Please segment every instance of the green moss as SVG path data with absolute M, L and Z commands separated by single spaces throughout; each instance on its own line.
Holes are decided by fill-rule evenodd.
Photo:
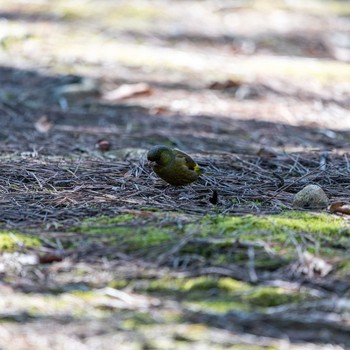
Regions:
M 156 292 L 171 294 L 182 291 L 182 283 L 183 279 L 178 279 L 166 277 L 162 278 L 151 281 L 148 281 L 145 285 L 141 286 L 141 290 L 144 290 L 148 292 Z
M 75 296 L 85 301 L 94 301 L 94 298 L 95 300 L 97 295 L 96 292 L 89 290 L 73 290 L 68 293 Z
M 21 248 L 26 247 L 24 248 L 39 246 L 41 245 L 40 239 L 32 235 L 26 235 L 11 231 L 0 231 L 0 251 L 15 251 L 19 249 L 17 248 Z
M 197 290 L 207 290 L 213 288 L 217 288 L 223 291 L 228 292 L 234 292 L 241 291 L 247 289 L 247 285 L 245 283 L 235 280 L 231 278 L 220 278 L 220 279 L 204 276 L 202 277 L 194 278 L 186 280 L 181 286 L 181 289 L 186 292 Z
M 231 310 L 249 311 L 249 305 L 243 303 L 240 300 L 236 299 L 236 301 L 232 301 L 232 299 L 226 297 L 220 296 L 220 298 L 208 298 L 201 300 L 200 299 L 193 301 L 183 303 L 186 305 L 192 306 L 194 305 L 206 311 L 216 312 L 219 313 L 223 313 L 227 312 Z
M 283 250 L 292 248 L 294 254 L 295 246 L 294 242 L 305 242 L 304 235 L 312 235 L 314 240 L 320 242 L 327 242 L 328 249 L 335 242 L 349 246 L 349 237 L 350 231 L 345 220 L 325 213 L 315 213 L 291 211 L 283 214 L 277 215 L 258 216 L 250 215 L 238 217 L 232 217 L 222 216 L 205 218 L 201 224 L 201 229 L 197 229 L 202 237 L 222 237 L 219 243 L 215 243 L 201 246 L 200 249 L 201 255 L 208 257 L 208 251 L 217 255 L 213 257 L 220 263 L 238 262 L 247 260 L 246 251 L 242 250 L 243 254 L 238 252 L 233 257 L 228 255 L 216 254 L 219 252 L 228 251 L 234 243 L 234 240 L 245 241 L 263 241 L 269 244 L 271 249 L 274 249 L 275 253 L 282 252 Z M 262 252 L 256 259 L 256 267 L 279 267 L 288 256 L 284 254 L 283 259 L 271 259 L 264 251 L 263 247 L 255 249 Z M 323 248 L 321 244 L 321 253 Z M 227 242 L 224 241 L 226 236 Z
M 136 218 L 136 216 L 131 214 L 122 214 L 120 215 L 112 217 L 102 216 L 86 219 L 85 218 L 82 228 L 88 228 L 90 233 L 93 233 L 94 229 L 93 230 L 93 226 L 99 226 L 112 225 L 130 222 L 131 221 Z
M 237 264 L 245 268 L 249 262 L 248 253 L 248 246 L 253 245 L 255 254 L 254 263 L 256 269 L 275 270 L 297 258 L 295 243 L 299 244 L 304 250 L 317 251 L 317 255 L 334 256 L 336 248 L 350 248 L 350 241 L 349 237 L 350 231 L 345 220 L 325 213 L 316 213 L 292 211 L 278 215 L 256 216 L 250 215 L 235 217 L 222 216 L 206 217 L 195 224 L 189 224 L 184 228 L 184 232 L 193 235 L 195 241 L 198 237 L 198 243 L 188 244 L 182 248 L 181 253 L 200 255 L 213 265 L 220 265 Z M 264 243 L 269 248 L 265 248 Z
M 204 277 L 200 277 L 186 280 L 180 285 L 179 286 L 182 291 L 187 292 L 200 291 L 204 291 L 209 289 L 218 288 L 218 281 L 215 279 L 210 277 L 202 276 Z
M 134 312 L 133 315 L 122 323 L 124 328 L 130 330 L 135 329 L 139 329 L 140 326 L 151 325 L 156 324 L 157 322 L 151 315 L 151 314 L 144 312 Z
M 203 276 L 195 278 L 165 278 L 152 281 L 148 283 L 140 284 L 142 290 L 158 296 L 164 295 L 168 298 L 175 298 L 180 300 L 186 305 L 194 305 L 206 309 L 214 310 L 218 312 L 224 312 L 231 309 L 247 309 L 248 305 L 243 305 L 239 297 L 240 293 L 244 293 L 250 290 L 251 287 L 247 284 L 230 278 L 219 278 L 208 276 Z
M 241 291 L 245 290 L 249 288 L 247 284 L 243 282 L 230 278 L 220 278 L 218 282 L 218 285 L 221 290 L 228 292 L 234 292 Z
M 148 229 L 141 231 L 136 235 L 130 238 L 129 243 L 130 247 L 136 249 L 141 248 L 145 248 L 151 246 L 155 246 L 163 244 L 172 242 L 174 240 L 174 236 L 171 229 L 166 229 L 148 228 Z
M 294 302 L 299 301 L 306 297 L 301 294 L 287 292 L 281 288 L 265 287 L 260 287 L 256 289 L 241 298 L 243 301 L 255 306 L 264 307 L 271 307 Z
M 220 217 L 212 219 L 212 221 L 217 232 L 224 234 L 230 234 L 236 232 L 243 234 L 249 232 L 266 231 L 273 235 L 276 235 L 285 233 L 286 229 L 298 232 L 305 232 L 326 235 L 339 234 L 347 229 L 345 221 L 327 214 L 318 214 L 292 211 L 284 214 L 263 216 L 261 217 L 250 215 L 239 217 Z
M 164 226 L 161 222 L 164 218 L 164 212 L 159 215 L 147 211 L 134 214 L 124 214 L 113 217 L 105 217 L 91 218 L 83 222 L 80 226 L 73 230 L 86 235 L 86 239 L 82 244 L 91 244 L 96 240 L 100 244 L 106 244 L 110 246 L 115 246 L 117 245 L 127 253 L 134 251 L 140 251 L 145 248 L 162 246 L 174 241 L 177 235 L 183 234 L 181 227 L 175 222 Z M 161 251 L 152 250 L 148 250 L 148 257 L 160 255 Z M 75 243 L 80 245 L 80 243 Z
M 128 284 L 128 281 L 123 279 L 117 279 L 119 280 L 114 280 L 110 282 L 109 281 L 108 287 L 116 289 L 121 289 L 125 288 Z
M 122 251 L 128 253 L 137 251 L 141 254 L 147 253 L 148 257 L 155 257 L 171 248 L 173 243 L 186 236 L 191 236 L 194 240 L 183 246 L 178 254 L 182 255 L 186 254 L 204 257 L 208 262 L 214 265 L 238 264 L 246 268 L 248 263 L 247 246 L 243 242 L 265 242 L 274 254 L 268 253 L 262 244 L 254 246 L 255 254 L 255 268 L 268 269 L 272 271 L 279 268 L 290 261 L 296 258 L 295 242 L 298 242 L 311 251 L 317 249 L 318 254 L 334 255 L 334 244 L 350 247 L 349 236 L 350 232 L 343 219 L 324 213 L 316 213 L 292 211 L 277 215 L 259 216 L 249 215 L 236 217 L 224 216 L 208 216 L 193 223 L 188 222 L 190 218 L 184 215 L 185 219 L 179 214 L 147 211 L 108 217 L 103 216 L 86 220 L 74 230 L 86 236 L 86 240 L 74 242 L 76 245 L 90 244 L 95 241 L 99 244 L 106 244 L 110 246 L 118 245 Z M 312 240 L 305 240 L 306 235 L 312 235 Z M 235 244 L 242 241 L 241 246 Z M 165 216 L 169 220 L 164 220 Z M 316 246 L 313 242 L 318 242 Z
M 175 298 L 187 305 L 195 305 L 206 310 L 218 312 L 226 312 L 230 310 L 244 310 L 248 311 L 286 304 L 299 302 L 308 297 L 302 293 L 287 291 L 281 288 L 269 287 L 258 287 L 230 278 L 223 278 L 207 276 L 194 278 L 165 278 L 152 281 L 145 281 L 134 288 L 159 296 L 164 294 L 168 298 Z
M 186 226 L 188 231 L 194 232 L 203 237 L 212 236 L 238 236 L 236 238 L 249 237 L 263 231 L 268 233 L 273 236 L 285 235 L 286 231 L 315 233 L 324 236 L 330 236 L 342 233 L 347 230 L 346 223 L 344 220 L 327 214 L 318 214 L 292 211 L 285 214 L 278 215 L 258 216 L 250 215 L 238 217 L 219 216 L 213 217 L 207 217 L 195 224 L 189 224 Z M 147 228 L 142 217 L 130 214 L 123 214 L 113 217 L 106 217 L 104 216 L 85 220 L 78 230 L 82 230 L 87 233 L 94 234 L 101 234 L 112 233 L 121 229 L 133 230 L 138 229 L 144 226 L 142 232 L 148 232 L 151 241 L 158 237 L 167 236 L 167 229 L 157 227 L 157 216 L 154 216 L 155 220 Z M 220 243 L 221 247 L 232 243 L 228 240 L 226 244 L 224 240 Z M 173 231 L 180 232 L 174 227 L 173 227 Z M 132 225 L 122 225 L 128 223 L 134 223 Z
M 337 275 L 341 277 L 350 276 L 350 261 L 348 256 L 347 259 L 343 261 L 339 262 L 337 268 L 338 268 Z

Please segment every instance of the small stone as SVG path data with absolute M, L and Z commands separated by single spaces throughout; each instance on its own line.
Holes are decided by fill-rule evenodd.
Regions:
M 293 207 L 297 208 L 314 209 L 322 209 L 328 207 L 329 200 L 327 196 L 321 187 L 317 185 L 308 185 L 305 187 L 295 195 L 293 202 Z

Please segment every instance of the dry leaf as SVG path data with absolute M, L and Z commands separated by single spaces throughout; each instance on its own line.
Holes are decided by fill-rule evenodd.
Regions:
M 306 274 L 307 274 L 311 276 L 315 273 L 319 274 L 321 277 L 325 277 L 327 275 L 332 271 L 333 267 L 328 263 L 324 260 L 318 257 L 317 257 L 306 251 L 306 252 L 303 253 L 304 265 L 305 271 L 302 271 Z
M 111 148 L 111 144 L 108 140 L 102 139 L 100 141 L 99 139 L 95 145 L 95 147 L 101 151 L 109 151 Z
M 56 254 L 52 253 L 47 253 L 43 255 L 39 255 L 39 262 L 43 264 L 49 264 L 55 262 L 59 262 L 63 260 L 64 259 L 60 256 Z
M 271 148 L 263 147 L 258 150 L 257 155 L 262 158 L 269 158 L 267 159 L 276 158 L 278 156 L 277 152 Z
M 209 85 L 209 89 L 217 90 L 234 89 L 238 89 L 242 84 L 242 82 L 241 81 L 237 81 L 230 79 L 227 80 L 222 82 L 218 81 L 214 82 Z
M 37 131 L 41 133 L 47 133 L 53 127 L 53 123 L 52 122 L 48 117 L 49 116 L 44 115 L 37 120 L 34 125 Z
M 340 213 L 348 215 L 350 215 L 350 203 L 344 202 L 338 201 L 340 202 L 335 202 L 330 205 L 329 207 L 329 211 L 332 213 Z
M 130 98 L 138 96 L 147 96 L 152 95 L 153 91 L 149 84 L 143 83 L 139 83 L 137 84 L 126 84 L 122 85 L 118 88 L 112 91 L 108 92 L 104 94 L 103 99 L 110 101 L 116 101 Z
M 156 106 L 150 109 L 150 114 L 155 115 L 159 115 L 164 114 L 169 112 L 169 109 L 167 107 L 163 106 Z

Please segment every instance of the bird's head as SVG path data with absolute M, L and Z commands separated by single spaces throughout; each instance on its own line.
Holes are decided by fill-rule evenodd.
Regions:
M 150 149 L 147 155 L 148 160 L 155 163 L 160 166 L 162 166 L 166 165 L 173 160 L 175 156 L 175 152 L 170 148 L 166 146 L 162 145 L 156 145 Z

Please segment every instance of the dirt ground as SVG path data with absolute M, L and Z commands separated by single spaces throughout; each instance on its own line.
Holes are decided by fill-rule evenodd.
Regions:
M 0 1 L 0 250 L 0 350 L 66 349 L 350 349 L 350 229 L 347 215 L 335 215 L 325 209 L 314 212 L 292 210 L 293 195 L 310 183 L 321 186 L 332 202 L 350 202 L 350 3 L 346 1 L 247 1 L 104 0 Z M 155 144 L 165 144 L 189 152 L 207 172 L 195 183 L 186 187 L 172 188 L 154 175 L 146 160 L 146 151 Z

